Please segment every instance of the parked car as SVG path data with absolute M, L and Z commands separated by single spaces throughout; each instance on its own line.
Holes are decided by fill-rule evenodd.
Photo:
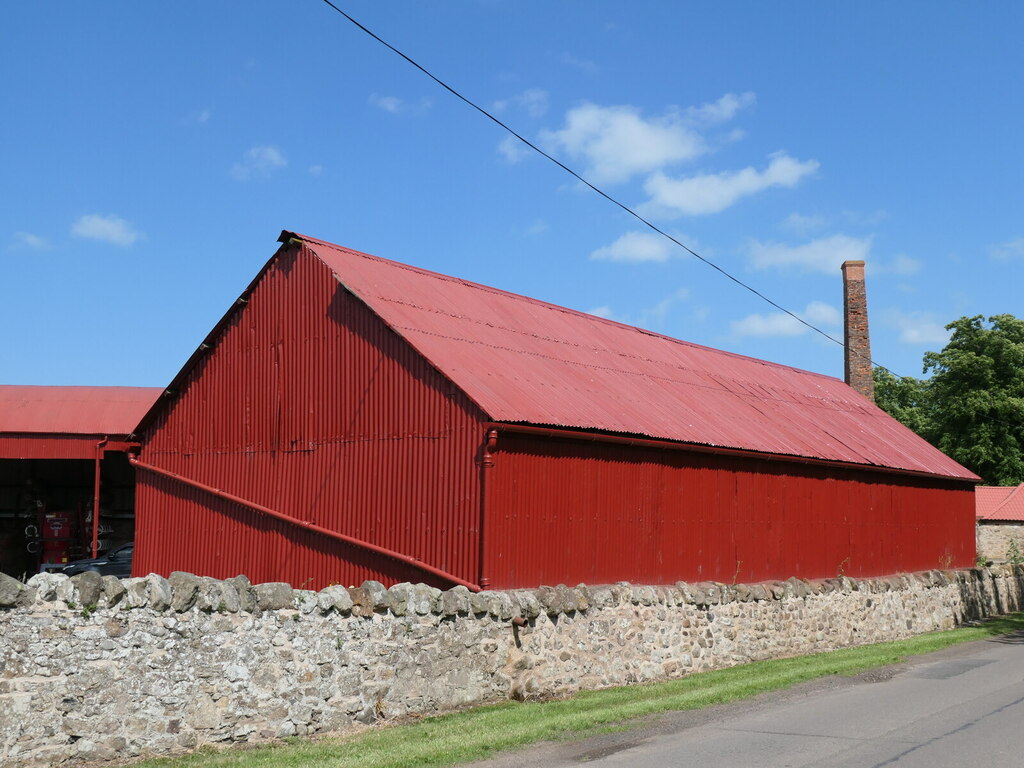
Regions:
M 88 571 L 95 571 L 102 575 L 112 575 L 121 578 L 130 577 L 134 544 L 131 542 L 120 546 L 99 557 L 79 560 L 70 563 L 63 567 L 60 572 L 70 576 Z

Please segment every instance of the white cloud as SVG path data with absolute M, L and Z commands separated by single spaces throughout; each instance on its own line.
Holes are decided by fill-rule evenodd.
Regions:
M 14 233 L 14 247 L 25 248 L 35 250 L 47 250 L 52 246 L 46 238 L 24 231 L 19 231 Z
M 72 224 L 71 233 L 76 236 L 108 243 L 124 247 L 130 246 L 139 239 L 140 234 L 129 222 L 115 215 L 88 214 L 80 217 Z
M 529 116 L 533 118 L 540 118 L 546 113 L 548 106 L 548 92 L 538 88 L 530 88 L 510 98 L 495 102 L 492 109 L 497 112 L 502 112 L 512 105 L 519 107 Z
M 503 160 L 509 163 L 516 163 L 528 157 L 533 152 L 525 144 L 514 136 L 508 135 L 503 138 L 498 144 L 497 149 Z
M 782 152 L 771 154 L 769 166 L 762 171 L 749 167 L 737 171 L 732 171 L 675 179 L 658 171 L 645 182 L 645 190 L 652 197 L 642 208 L 648 212 L 671 216 L 713 214 L 726 209 L 742 198 L 772 187 L 794 187 L 805 177 L 815 172 L 820 165 L 816 160 L 800 161 Z
M 525 233 L 526 235 L 534 237 L 545 234 L 549 228 L 547 222 L 542 219 L 536 219 L 531 225 L 526 228 Z
M 564 151 L 570 158 L 585 162 L 584 174 L 595 183 L 622 183 L 641 173 L 648 173 L 671 163 L 692 159 L 708 151 L 704 139 L 673 110 L 659 118 L 645 119 L 634 106 L 602 107 L 588 102 L 570 110 L 566 115 L 564 127 L 554 131 L 541 131 L 540 141 L 550 149 Z
M 686 288 L 680 288 L 651 307 L 644 310 L 641 314 L 640 326 L 645 326 L 651 324 L 659 324 L 663 322 L 673 307 L 680 302 L 688 300 L 690 296 L 690 291 Z
M 613 310 L 608 305 L 603 305 L 586 310 L 586 314 L 592 315 L 606 319 L 613 319 L 614 315 Z
M 368 100 L 370 104 L 392 114 L 413 113 L 422 113 L 430 109 L 432 103 L 430 99 L 423 97 L 418 102 L 412 103 L 408 102 L 396 96 L 385 96 L 374 93 L 370 95 Z
M 830 274 L 838 274 L 841 264 L 848 260 L 866 260 L 872 245 L 872 237 L 857 238 L 839 234 L 795 246 L 778 243 L 763 243 L 759 241 L 751 241 L 748 246 L 748 254 L 752 266 L 759 269 L 772 268 L 796 268 L 805 272 L 820 272 Z
M 781 224 L 781 228 L 795 233 L 799 235 L 805 235 L 813 231 L 821 229 L 826 223 L 825 217 L 814 215 L 805 215 L 795 212 L 789 215 Z
M 369 96 L 370 104 L 390 113 L 397 114 L 403 109 L 403 102 L 400 98 L 392 96 L 382 96 L 374 93 Z
M 590 60 L 578 58 L 568 53 L 564 53 L 562 59 L 564 63 L 587 74 L 596 74 L 599 70 L 599 66 L 594 62 Z
M 1015 259 L 1024 259 L 1024 237 L 1019 237 L 1003 243 L 995 245 L 990 248 L 990 254 L 994 259 L 1004 261 Z
M 740 94 L 727 93 L 714 102 L 710 102 L 701 106 L 687 108 L 686 115 L 691 121 L 706 124 L 715 124 L 731 120 L 742 109 L 755 103 L 756 99 L 755 94 L 751 92 L 747 92 Z
M 741 337 L 791 337 L 801 335 L 811 330 L 796 318 L 782 312 L 774 312 L 766 314 L 751 314 L 740 320 L 731 322 L 731 327 L 734 334 Z M 837 308 L 824 302 L 812 301 L 803 312 L 795 313 L 805 321 L 816 326 L 836 326 L 840 324 L 841 314 Z
M 898 254 L 888 263 L 884 263 L 871 267 L 876 270 L 905 276 L 915 274 L 920 271 L 921 261 L 910 257 L 905 254 Z
M 237 180 L 246 180 L 256 177 L 268 177 L 275 171 L 286 166 L 287 161 L 281 150 L 274 146 L 267 145 L 263 146 L 254 146 L 247 151 L 242 161 L 234 164 L 230 170 L 230 175 Z
M 590 255 L 590 259 L 620 262 L 665 262 L 670 256 L 673 248 L 677 248 L 671 242 L 662 236 L 652 232 L 631 231 L 624 234 L 610 244 L 594 250 Z
M 945 345 L 949 340 L 951 333 L 929 313 L 920 311 L 906 312 L 896 309 L 892 309 L 883 313 L 883 322 L 888 326 L 898 329 L 900 341 L 907 344 L 920 345 Z
M 323 171 L 323 165 L 316 164 L 312 165 L 308 168 L 308 173 L 313 176 L 320 176 Z

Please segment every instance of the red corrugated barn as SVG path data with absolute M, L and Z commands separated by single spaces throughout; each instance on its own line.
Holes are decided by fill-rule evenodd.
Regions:
M 102 550 L 133 539 L 134 473 L 127 460 L 128 436 L 161 393 L 160 388 L 0 385 L 0 571 L 13 575 L 36 572 L 41 565 L 56 565 L 94 554 L 92 549 Z M 95 520 L 90 510 L 98 505 L 102 514 Z
M 408 580 L 498 588 L 560 583 L 663 582 L 873 575 L 974 564 L 974 476 L 836 379 L 687 343 L 571 310 L 284 232 L 282 246 L 182 370 L 141 426 L 136 572 L 186 570 L 222 578 L 243 572 L 255 581 L 283 580 L 308 587 Z

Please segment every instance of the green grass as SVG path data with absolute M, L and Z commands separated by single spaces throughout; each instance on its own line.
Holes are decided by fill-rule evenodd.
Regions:
M 407 766 L 445 766 L 485 758 L 499 751 L 522 747 L 536 742 L 579 737 L 629 727 L 636 718 L 671 711 L 696 709 L 743 699 L 829 675 L 853 675 L 865 670 L 901 662 L 911 656 L 927 653 L 961 643 L 1024 630 L 1024 614 L 1015 614 L 978 625 L 917 636 L 907 640 L 857 647 L 808 656 L 758 662 L 699 674 L 673 681 L 580 693 L 568 699 L 533 703 L 511 702 L 389 727 L 377 728 L 347 738 L 310 741 L 292 739 L 289 743 L 243 750 L 203 751 L 186 757 L 158 759 L 135 764 L 135 768 L 210 768 L 226 766 L 270 766 L 280 768 L 303 766 L 329 766 L 333 768 L 403 768 Z

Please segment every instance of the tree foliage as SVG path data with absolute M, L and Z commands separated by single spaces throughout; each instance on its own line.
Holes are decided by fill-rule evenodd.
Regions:
M 1024 321 L 1010 314 L 999 314 L 986 319 L 982 316 L 963 317 L 945 326 L 953 334 L 941 352 L 927 352 L 924 357 L 924 371 L 930 378 L 897 377 L 882 368 L 875 371 L 876 401 L 882 408 L 962 464 L 980 475 L 987 484 L 1010 485 L 1024 482 Z

